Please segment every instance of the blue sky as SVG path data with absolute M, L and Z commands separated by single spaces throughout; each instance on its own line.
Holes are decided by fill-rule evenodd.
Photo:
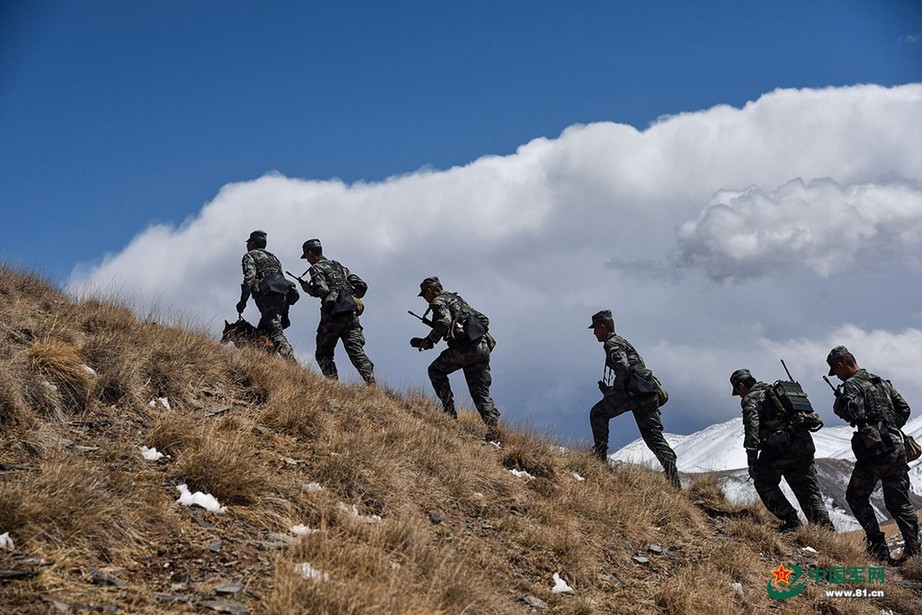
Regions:
M 740 2 L 631 0 L 615 2 L 184 2 L 53 2 L 5 0 L 0 9 L 0 197 L 12 238 L 0 252 L 5 259 L 35 265 L 62 281 L 76 262 L 98 260 L 103 253 L 120 249 L 150 221 L 183 222 L 226 183 L 256 178 L 271 170 L 295 177 L 374 181 L 430 166 L 442 170 L 490 154 L 508 154 L 535 137 L 555 137 L 570 124 L 609 120 L 642 128 L 658 117 L 723 104 L 740 105 L 778 87 L 816 87 L 862 83 L 890 85 L 922 80 L 922 44 L 910 41 L 922 33 L 922 6 L 913 1 Z
M 0 260 L 38 269 L 72 290 L 93 283 L 215 327 L 233 315 L 243 238 L 256 226 L 269 231 L 271 248 L 288 268 L 303 270 L 298 248 L 307 237 L 322 237 L 330 254 L 364 276 L 372 289 L 365 322 L 369 353 L 389 383 L 428 389 L 424 367 L 435 356 L 408 353 L 405 338 L 419 333 L 405 309 L 424 310 L 415 295 L 419 278 L 436 273 L 494 320 L 499 345 L 494 359 L 495 397 L 508 418 L 578 440 L 589 437 L 585 412 L 594 399 L 602 352 L 585 328 L 590 313 L 611 306 L 630 338 L 672 391 L 666 428 L 683 433 L 739 413 L 725 380 L 736 367 L 764 368 L 764 380 L 778 378 L 777 353 L 823 393 L 818 377 L 827 348 L 838 343 L 858 343 L 883 371 L 904 369 L 922 340 L 917 225 L 922 225 L 919 84 L 922 80 L 922 4 L 911 0 L 788 2 L 285 2 L 6 2 L 0 3 L 0 194 L 8 240 L 0 248 Z M 312 365 L 316 305 L 305 301 L 289 334 L 303 364 Z M 636 428 L 620 419 L 612 445 L 636 438 Z M 844 235 L 852 242 L 845 257 L 835 243 Z M 352 369 L 341 355 L 341 375 Z

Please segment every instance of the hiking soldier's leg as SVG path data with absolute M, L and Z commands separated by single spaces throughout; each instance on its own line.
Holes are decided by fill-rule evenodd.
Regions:
M 792 529 L 800 525 L 796 510 L 787 499 L 780 488 L 780 483 L 786 464 L 781 460 L 767 459 L 763 456 L 757 461 L 754 486 L 763 503 L 768 510 L 780 520 L 784 522 L 783 529 Z
M 338 374 L 334 359 L 335 348 L 341 333 L 341 328 L 334 318 L 330 316 L 322 315 L 321 316 L 316 335 L 316 341 L 315 358 L 321 371 L 324 376 L 331 379 L 338 380 Z
M 919 525 L 915 510 L 909 498 L 910 484 L 908 473 L 908 465 L 901 459 L 885 471 L 881 477 L 883 495 L 886 508 L 896 522 L 903 536 L 905 544 L 904 554 L 915 555 L 920 552 Z
M 273 342 L 277 354 L 286 358 L 293 358 L 293 350 L 283 331 L 282 324 L 282 312 L 285 305 L 285 295 L 271 295 L 263 297 L 254 297 L 261 316 L 257 329 Z
M 810 432 L 796 432 L 792 437 L 790 449 L 790 465 L 781 472 L 793 492 L 805 516 L 810 523 L 816 524 L 835 531 L 826 509 L 818 482 L 814 456 L 815 450 Z
M 808 522 L 822 526 L 834 531 L 835 527 L 831 521 L 824 503 L 817 479 L 815 464 L 811 464 L 806 468 L 800 467 L 784 472 L 784 478 L 792 490 Z
M 681 487 L 676 466 L 676 454 L 670 446 L 663 435 L 663 426 L 661 420 L 661 413 L 655 401 L 651 402 L 632 411 L 642 438 L 648 447 L 653 453 L 663 468 L 666 476 L 674 486 Z
M 351 322 L 341 336 L 347 355 L 354 366 L 367 384 L 374 384 L 374 365 L 367 356 L 364 351 L 365 338 L 363 333 L 363 329 L 357 317 L 353 317 Z
M 609 436 L 609 423 L 610 419 L 620 415 L 629 410 L 627 403 L 626 394 L 617 393 L 604 397 L 590 409 L 589 416 L 594 444 L 593 453 L 603 461 L 607 460 Z
M 880 559 L 885 560 L 889 557 L 889 550 L 870 501 L 870 497 L 880 477 L 877 466 L 869 462 L 856 461 L 846 492 L 846 499 L 854 516 L 866 533 L 868 553 Z
M 464 373 L 473 402 L 484 423 L 489 426 L 493 426 L 497 424 L 500 413 L 496 407 L 490 395 L 490 386 L 492 381 L 489 362 L 490 356 L 489 350 L 483 341 L 478 347 L 471 352 L 471 358 L 474 362 L 463 368 Z
M 441 402 L 443 407 L 443 411 L 457 419 L 457 412 L 454 405 L 453 395 L 448 377 L 449 374 L 461 368 L 464 364 L 459 360 L 458 353 L 451 348 L 446 348 L 430 365 L 428 369 L 428 373 L 435 392 Z

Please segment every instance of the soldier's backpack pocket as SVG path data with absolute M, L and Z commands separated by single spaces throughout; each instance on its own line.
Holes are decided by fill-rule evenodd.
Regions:
M 892 436 L 882 423 L 874 424 L 863 424 L 852 436 L 851 442 L 853 451 L 857 460 L 867 461 L 876 459 L 892 452 L 896 446 Z
M 776 459 L 787 456 L 790 452 L 791 434 L 786 430 L 781 429 L 773 432 L 767 436 L 763 449 L 764 454 L 767 458 Z
M 911 435 L 903 433 L 904 444 L 906 455 L 907 463 L 914 461 L 922 456 L 922 448 Z
M 332 302 L 330 310 L 330 314 L 334 316 L 341 316 L 356 313 L 358 307 L 354 298 L 350 293 L 341 291 Z

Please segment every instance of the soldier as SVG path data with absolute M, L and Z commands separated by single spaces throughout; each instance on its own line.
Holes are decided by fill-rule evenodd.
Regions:
M 754 481 L 755 488 L 766 508 L 782 522 L 781 532 L 797 529 L 801 524 L 796 512 L 779 487 L 782 476 L 791 488 L 808 521 L 835 531 L 824 504 L 817 480 L 814 458 L 815 448 L 810 432 L 805 429 L 791 429 L 785 420 L 786 415 L 783 409 L 771 394 L 769 385 L 754 378 L 748 369 L 739 369 L 730 374 L 731 396 L 740 396 L 743 417 L 744 439 L 749 475 Z
M 241 297 L 236 306 L 238 314 L 242 314 L 246 307 L 248 299 L 252 295 L 261 315 L 257 329 L 273 342 L 275 352 L 284 357 L 293 360 L 293 350 L 283 332 L 283 318 L 286 314 L 288 289 L 294 287 L 283 277 L 281 263 L 274 255 L 266 250 L 267 235 L 264 231 L 256 230 L 251 233 L 246 243 L 247 253 L 243 256 L 242 265 L 244 279 L 241 285 Z
M 424 321 L 433 328 L 426 338 L 413 338 L 410 343 L 420 351 L 432 349 L 441 339 L 445 339 L 448 346 L 429 366 L 428 373 L 436 394 L 440 399 L 445 412 L 456 418 L 457 414 L 448 375 L 459 369 L 463 370 L 472 399 L 483 421 L 490 429 L 488 436 L 495 431 L 500 414 L 490 395 L 491 376 L 490 371 L 490 354 L 495 345 L 495 341 L 488 331 L 489 321 L 486 316 L 474 309 L 456 293 L 444 291 L 438 277 L 427 277 L 420 284 L 420 296 L 430 305 L 426 312 L 432 311 L 432 318 Z
M 321 299 L 320 319 L 317 330 L 315 358 L 324 376 L 336 380 L 338 375 L 334 359 L 335 348 L 338 340 L 342 340 L 348 357 L 368 386 L 375 386 L 374 366 L 364 352 L 365 339 L 359 317 L 363 305 L 356 298 L 361 299 L 367 291 L 367 285 L 361 278 L 336 261 L 326 258 L 323 254 L 320 239 L 309 239 L 302 244 L 302 258 L 310 263 L 310 282 L 301 281 L 301 287 L 307 294 Z
M 857 459 L 846 492 L 846 498 L 854 515 L 866 533 L 868 555 L 883 561 L 889 561 L 889 549 L 869 499 L 878 481 L 882 483 L 885 506 L 898 525 L 904 539 L 904 560 L 920 552 L 918 519 L 909 498 L 910 485 L 906 453 L 900 428 L 907 422 L 911 408 L 889 382 L 859 367 L 853 355 L 843 346 L 836 346 L 827 356 L 830 376 L 835 375 L 844 383 L 836 389 L 834 413 L 858 429 L 852 436 L 852 449 Z
M 615 378 L 612 385 L 599 380 L 599 387 L 604 397 L 591 408 L 589 415 L 594 442 L 594 454 L 604 461 L 608 460 L 609 420 L 631 410 L 643 440 L 659 461 L 668 480 L 677 488 L 681 487 L 676 464 L 676 455 L 664 438 L 660 409 L 660 385 L 633 346 L 625 339 L 616 334 L 612 313 L 608 310 L 602 310 L 592 316 L 592 323 L 588 328 L 593 330 L 597 340 L 604 345 L 605 357 L 605 368 L 613 371 Z

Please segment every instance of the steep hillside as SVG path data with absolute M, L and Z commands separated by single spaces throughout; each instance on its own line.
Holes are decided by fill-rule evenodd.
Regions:
M 769 597 L 766 586 L 779 564 L 820 567 L 868 565 L 854 539 L 809 528 L 781 536 L 761 507 L 728 504 L 713 480 L 699 479 L 681 491 L 671 489 L 659 473 L 632 465 L 610 470 L 582 451 L 563 450 L 532 434 L 506 431 L 498 445 L 485 441 L 483 425 L 468 411 L 458 422 L 447 420 L 423 394 L 345 386 L 256 350 L 225 348 L 201 332 L 137 319 L 127 307 L 92 299 L 73 301 L 36 276 L 0 269 L 0 546 L 0 613 L 218 613 L 748 613 L 914 613 L 921 600 L 922 563 L 886 569 L 885 597 L 862 600 L 825 596 L 826 584 L 808 583 L 803 594 L 782 602 Z M 216 498 L 220 513 L 179 503 L 181 485 Z M 146 460 L 140 447 L 156 448 L 165 458 Z M 573 591 L 554 593 L 556 574 Z

